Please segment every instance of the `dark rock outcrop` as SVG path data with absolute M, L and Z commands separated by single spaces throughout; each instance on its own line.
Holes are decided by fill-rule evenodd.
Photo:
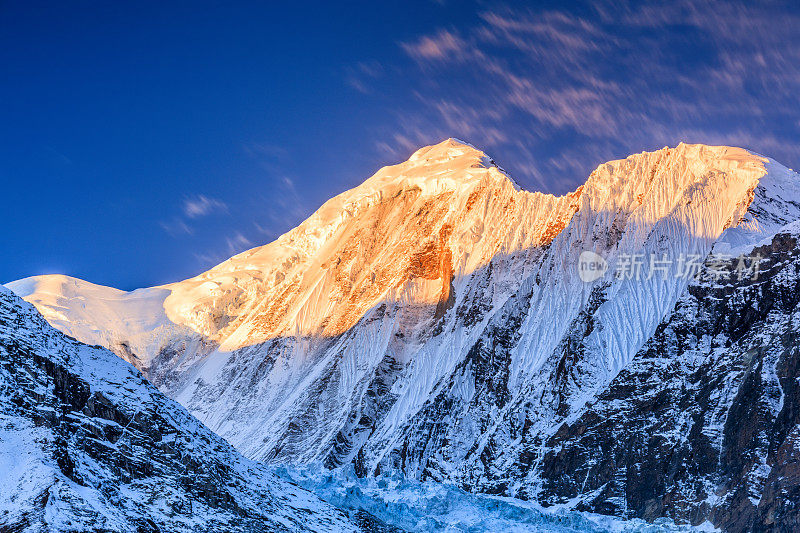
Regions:
M 52 329 L 31 306 L 2 289 L 0 293 L 0 480 L 0 531 L 103 531 L 113 532 L 213 531 L 270 532 L 281 531 L 360 530 L 347 515 L 300 488 L 275 476 L 263 466 L 245 459 L 173 401 L 162 395 L 130 365 L 102 348 L 85 346 Z M 357 523 L 375 523 L 360 515 Z
M 539 497 L 552 504 L 579 499 L 578 509 L 651 520 L 663 516 L 694 524 L 708 521 L 727 531 L 796 531 L 800 525 L 800 382 L 800 252 L 795 235 L 779 234 L 770 243 L 751 252 L 763 257 L 757 279 L 737 273 L 738 257 L 726 262 L 719 277 L 706 267 L 653 337 L 604 392 L 573 421 L 565 423 L 547 441 L 538 474 L 541 480 Z

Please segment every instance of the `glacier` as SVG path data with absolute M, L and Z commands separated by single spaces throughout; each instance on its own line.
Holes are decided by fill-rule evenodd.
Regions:
M 326 501 L 343 509 L 367 511 L 387 524 L 408 532 L 430 533 L 447 532 L 515 532 L 560 533 L 595 532 L 660 533 L 694 531 L 717 531 L 709 522 L 697 527 L 679 525 L 668 519 L 661 519 L 651 523 L 639 519 L 621 520 L 598 514 L 578 512 L 554 508 L 546 509 L 535 503 L 497 496 L 473 494 L 448 484 L 411 480 L 401 473 L 387 474 L 370 478 L 357 477 L 352 468 L 329 470 L 319 464 L 299 466 L 283 466 L 275 469 L 279 475 L 317 494 Z

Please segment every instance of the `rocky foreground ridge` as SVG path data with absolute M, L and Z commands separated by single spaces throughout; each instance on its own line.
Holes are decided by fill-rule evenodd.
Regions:
M 31 305 L 0 287 L 0 505 L 0 532 L 95 532 L 228 531 L 267 532 L 288 531 L 373 531 L 378 522 L 368 516 L 350 517 L 306 491 L 275 476 L 266 467 L 245 458 L 147 382 L 135 369 L 104 348 L 85 346 L 50 327 Z

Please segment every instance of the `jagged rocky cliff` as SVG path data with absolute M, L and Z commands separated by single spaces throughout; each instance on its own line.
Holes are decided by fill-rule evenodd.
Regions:
M 362 531 L 348 516 L 300 488 L 273 475 L 264 466 L 242 457 L 226 442 L 199 423 L 180 406 L 162 395 L 132 367 L 105 349 L 83 345 L 50 327 L 33 307 L 0 286 L 0 487 L 0 532 L 55 532 L 82 531 L 115 532 L 204 531 Z M 361 524 L 368 524 L 369 517 L 361 517 Z
M 539 478 L 536 495 L 549 502 L 574 501 L 577 508 L 588 508 L 620 516 L 638 516 L 650 519 L 666 515 L 696 523 L 707 518 L 730 531 L 796 531 L 800 529 L 800 291 L 800 225 L 794 223 L 752 250 L 761 257 L 759 276 L 740 276 L 735 258 L 705 268 L 632 361 L 591 404 L 542 443 L 545 450 L 532 474 Z
M 362 476 L 396 469 L 411 477 L 449 481 L 474 491 L 521 497 L 632 517 L 671 516 L 694 524 L 707 520 L 732 529 L 797 519 L 795 510 L 768 506 L 783 499 L 765 482 L 783 444 L 749 448 L 760 463 L 731 463 L 730 436 L 708 436 L 727 423 L 737 432 L 734 404 L 739 354 L 727 351 L 730 368 L 706 385 L 705 397 L 689 384 L 697 375 L 662 376 L 662 366 L 701 367 L 703 357 L 721 357 L 718 344 L 706 354 L 694 344 L 654 346 L 691 296 L 716 294 L 717 287 L 684 271 L 689 258 L 705 259 L 712 250 L 733 257 L 751 254 L 754 247 L 800 217 L 799 176 L 771 160 L 736 148 L 684 144 L 600 165 L 579 190 L 561 197 L 522 191 L 480 151 L 454 140 L 418 150 L 407 162 L 382 169 L 362 185 L 329 201 L 305 222 L 273 243 L 245 252 L 188 281 L 126 293 L 61 276 L 32 277 L 9 286 L 36 306 L 53 325 L 83 341 L 105 345 L 136 365 L 154 383 L 249 457 L 280 462 L 322 462 L 330 467 L 352 463 Z M 652 415 L 666 439 L 696 435 L 710 440 L 702 454 L 651 440 L 653 429 L 631 416 L 646 418 L 645 399 L 651 395 L 713 410 L 713 421 L 669 414 L 663 405 Z M 584 283 L 576 267 L 584 250 L 601 255 L 609 269 L 600 277 Z M 698 343 L 709 343 L 699 330 L 701 317 L 721 310 L 708 308 L 685 318 Z M 777 409 L 765 387 L 755 387 L 747 401 Z M 619 275 L 635 256 L 645 261 L 640 276 Z M 661 361 L 633 375 L 651 353 Z M 661 477 L 648 475 L 654 464 L 666 469 Z M 676 388 L 699 396 L 669 395 Z M 730 291 L 756 290 L 735 284 Z

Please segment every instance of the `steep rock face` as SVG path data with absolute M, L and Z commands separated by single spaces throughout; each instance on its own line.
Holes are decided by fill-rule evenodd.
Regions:
M 484 290 L 466 291 L 454 312 L 452 330 L 432 339 L 452 347 L 453 340 L 464 342 L 453 349 L 459 355 L 443 358 L 454 365 L 433 377 L 438 378 L 413 399 L 424 398 L 409 409 L 400 398 L 395 404 L 415 413 L 398 421 L 391 410 L 372 432 L 364 450 L 365 471 L 390 466 L 415 475 L 452 480 L 483 491 L 530 496 L 527 477 L 545 437 L 608 384 L 650 336 L 687 285 L 688 276 L 678 276 L 680 256 L 704 257 L 725 228 L 738 228 L 741 243 L 768 228 L 754 221 L 746 230 L 739 227 L 745 218 L 755 191 L 762 186 L 739 167 L 743 156 L 703 147 L 685 147 L 641 155 L 600 167 L 583 188 L 584 203 L 567 226 L 548 246 L 528 276 L 522 278 L 501 305 L 486 305 Z M 647 258 L 669 256 L 673 261 L 664 279 L 616 279 L 613 275 L 623 259 L 637 254 Z M 601 253 L 611 265 L 607 275 L 589 284 L 577 279 L 578 254 L 585 249 Z M 470 279 L 475 287 L 493 287 L 494 267 Z M 789 217 L 798 216 L 797 205 L 781 206 Z M 418 354 L 408 367 L 413 369 L 423 359 Z M 765 185 L 776 177 L 764 177 Z M 622 204 L 617 210 L 606 206 Z
M 666 515 L 696 524 L 707 519 L 730 531 L 792 531 L 800 528 L 800 442 L 797 437 L 800 420 L 800 248 L 798 244 L 798 225 L 794 224 L 751 253 L 763 256 L 757 278 L 738 276 L 736 258 L 703 270 L 654 335 L 620 374 L 578 417 L 565 423 L 544 444 L 545 451 L 533 473 L 538 482 L 536 496 L 552 504 L 571 500 L 581 507 L 612 514 L 653 518 Z
M 168 286 L 129 293 L 87 294 L 78 279 L 43 277 L 10 284 L 56 325 L 83 340 L 103 343 L 134 362 L 157 385 L 249 457 L 298 463 L 321 461 L 331 467 L 352 462 L 362 475 L 395 468 L 413 477 L 449 480 L 471 490 L 532 498 L 543 497 L 541 464 L 561 427 L 576 418 L 625 370 L 685 292 L 691 276 L 680 276 L 681 258 L 706 256 L 714 245 L 733 251 L 746 248 L 800 215 L 797 176 L 774 162 L 737 148 L 681 145 L 602 164 L 576 192 L 560 197 L 521 191 L 478 150 L 452 140 L 418 151 L 408 162 L 383 169 L 359 187 L 334 198 L 300 226 L 269 245 L 244 252 L 198 277 Z M 670 267 L 645 280 L 614 276 L 634 256 L 671 259 Z M 602 255 L 610 267 L 602 277 L 585 284 L 577 274 L 578 257 L 586 249 Z M 128 320 L 107 326 L 92 318 L 107 305 Z M 152 325 L 144 308 L 161 310 Z M 63 286 L 74 287 L 75 297 L 67 296 Z M 594 508 L 622 512 L 593 503 Z
M 276 477 L 265 468 L 246 459 L 149 384 L 137 371 L 103 348 L 84 346 L 51 328 L 32 307 L 3 288 L 0 292 L 0 485 L 0 531 L 116 531 L 121 532 L 194 531 L 358 531 L 346 515 L 303 490 Z

